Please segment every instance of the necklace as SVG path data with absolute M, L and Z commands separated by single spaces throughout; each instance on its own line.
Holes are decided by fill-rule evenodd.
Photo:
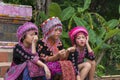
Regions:
M 46 40 L 43 40 L 46 45 L 51 52 L 52 50 L 53 54 L 59 53 L 57 52 L 59 51 L 57 47 L 58 41 L 56 41 L 51 45 L 49 41 L 48 40 L 44 41 Z

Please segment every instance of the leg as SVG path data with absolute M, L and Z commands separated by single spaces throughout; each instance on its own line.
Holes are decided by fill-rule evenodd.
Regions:
M 91 66 L 92 65 L 88 62 L 85 62 L 80 64 L 79 63 L 78 67 L 80 71 L 80 74 L 81 80 L 84 80 L 90 70 Z
M 81 80 L 80 75 L 77 75 L 76 78 L 76 80 Z
M 89 72 L 89 80 L 94 80 L 94 76 L 96 64 L 95 60 L 91 61 L 90 60 L 88 61 L 91 65 L 91 68 Z

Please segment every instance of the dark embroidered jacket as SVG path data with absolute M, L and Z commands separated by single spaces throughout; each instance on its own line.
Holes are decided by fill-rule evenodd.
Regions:
M 37 51 L 40 57 L 41 56 L 52 56 L 53 54 L 51 50 L 50 52 L 50 50 L 45 43 L 41 40 L 39 40 L 37 44 Z M 78 52 L 76 51 L 72 53 L 71 52 L 68 58 L 68 60 L 70 60 L 73 64 L 76 74 L 78 74 L 78 63 L 79 65 L 78 60 L 79 62 L 78 56 Z M 95 58 L 95 56 L 91 54 L 89 56 L 87 49 L 86 51 L 84 59 L 85 58 L 89 58 L 87 59 L 94 60 Z M 58 48 L 60 50 L 64 49 L 63 48 L 63 44 L 61 43 L 59 43 Z M 81 64 L 83 62 L 82 60 Z
M 50 50 L 47 46 L 46 43 L 45 43 L 41 40 L 39 40 L 37 44 L 37 51 L 40 57 L 41 56 L 53 56 L 53 52 L 51 51 Z M 63 48 L 63 44 L 61 42 L 57 44 L 59 45 L 57 46 L 58 50 L 62 50 Z
M 21 64 L 27 60 L 33 60 L 35 57 L 36 56 L 29 53 L 27 53 L 18 43 L 13 50 L 13 62 L 16 64 Z
M 73 63 L 76 74 L 78 74 L 79 73 L 78 68 L 78 64 L 82 63 L 83 61 L 84 63 L 84 58 L 86 58 L 90 60 L 94 60 L 95 58 L 94 54 L 92 53 L 94 52 L 88 53 L 87 47 L 85 50 L 85 53 L 81 55 L 76 51 L 75 52 L 71 52 L 68 58 L 68 60 L 69 60 Z
M 42 68 L 37 65 L 36 64 L 37 61 L 41 59 L 39 58 L 38 53 L 35 54 L 29 53 L 23 49 L 23 47 L 21 45 L 17 44 L 13 50 L 13 63 L 17 64 L 15 65 L 21 64 L 27 61 L 29 61 L 27 63 L 27 67 L 29 75 L 31 78 L 31 80 L 41 80 L 42 78 L 43 76 L 44 78 L 44 72 L 43 68 Z M 18 80 L 22 80 L 24 71 L 19 75 L 20 76 L 16 79 Z M 26 74 L 24 75 L 27 75 L 27 73 L 25 70 Z

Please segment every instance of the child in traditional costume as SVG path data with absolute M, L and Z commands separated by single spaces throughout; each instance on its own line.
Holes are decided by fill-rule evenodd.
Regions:
M 50 74 L 51 75 L 49 70 L 47 66 L 42 62 L 40 57 L 39 57 L 37 52 L 36 51 L 36 43 L 38 39 L 37 34 L 38 36 L 38 29 L 36 25 L 30 22 L 27 22 L 25 23 L 18 28 L 17 33 L 17 37 L 19 42 L 16 45 L 13 50 L 13 61 L 11 66 L 8 71 L 5 75 L 5 80 L 46 80 L 50 78 Z
M 73 47 L 71 47 L 67 49 L 67 53 L 69 53 L 68 56 L 68 60 L 71 60 L 74 66 L 75 72 L 76 70 L 77 75 L 80 75 L 80 79 L 83 80 L 85 79 L 88 74 L 89 76 L 89 80 L 94 80 L 95 64 L 95 58 L 94 53 L 89 44 L 88 40 L 89 40 L 88 36 L 88 32 L 85 27 L 78 26 L 76 27 L 75 27 L 71 30 L 69 32 L 69 36 L 71 40 Z M 85 62 L 84 59 L 86 58 L 90 60 L 88 61 Z
M 65 60 L 63 60 L 63 56 L 65 55 L 66 51 L 63 47 L 63 45 L 60 39 L 60 35 L 62 34 L 62 24 L 58 17 L 54 17 L 50 18 L 43 22 L 41 25 L 42 30 L 43 34 L 43 38 L 40 40 L 38 42 L 37 46 L 38 46 L 37 50 L 40 56 L 43 57 L 44 60 L 49 68 L 51 72 L 51 80 L 75 80 L 75 72 L 73 67 L 73 63 L 72 65 L 71 61 Z

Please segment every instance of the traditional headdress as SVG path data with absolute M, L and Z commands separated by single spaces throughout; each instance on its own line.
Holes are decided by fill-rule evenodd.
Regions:
M 34 24 L 31 22 L 27 22 L 25 23 L 18 28 L 17 31 L 17 35 L 16 35 L 18 39 L 19 42 L 21 42 L 21 40 L 28 30 L 32 29 L 35 30 L 35 31 L 38 35 L 38 27 Z
M 62 28 L 62 24 L 59 18 L 57 17 L 52 17 L 44 21 L 41 25 L 42 31 L 44 38 L 51 36 L 50 35 L 50 33 L 49 33 L 51 29 L 55 28 L 56 27 L 63 29 Z
M 69 37 L 71 40 L 73 46 L 75 44 L 74 40 L 76 35 L 80 32 L 82 32 L 86 34 L 87 37 L 88 33 L 88 32 L 86 28 L 81 26 L 76 26 L 78 27 L 75 27 L 69 31 Z

